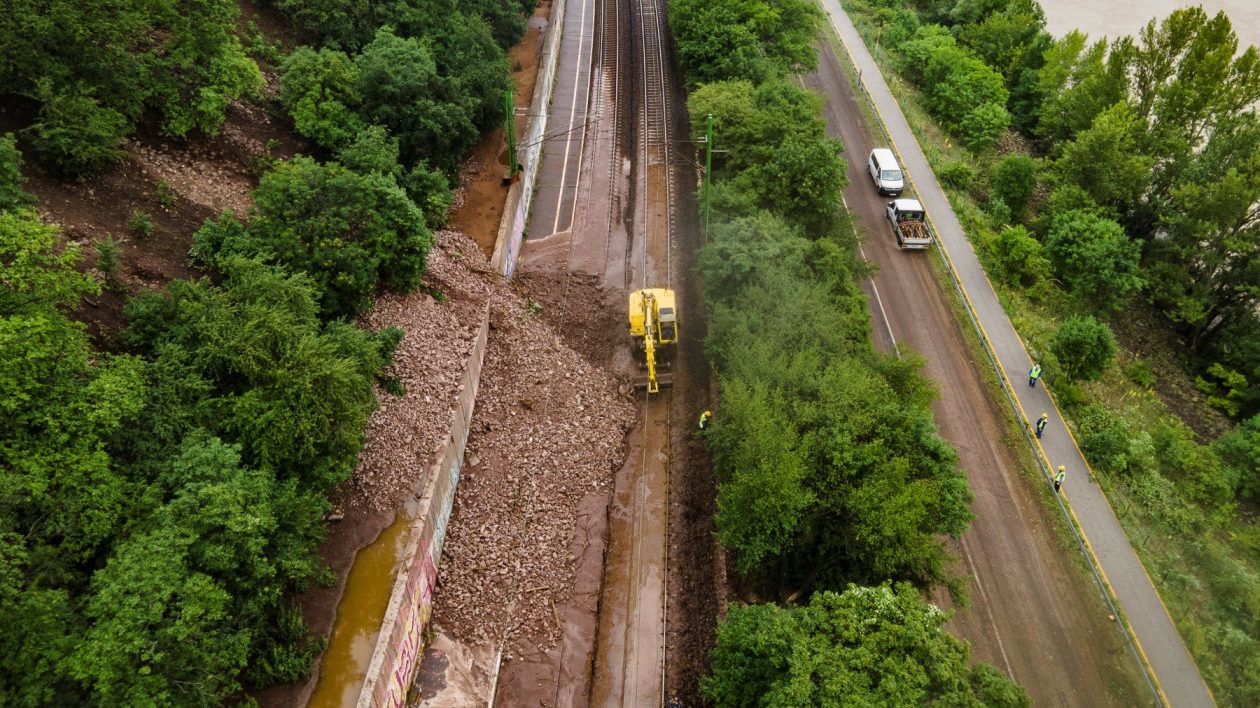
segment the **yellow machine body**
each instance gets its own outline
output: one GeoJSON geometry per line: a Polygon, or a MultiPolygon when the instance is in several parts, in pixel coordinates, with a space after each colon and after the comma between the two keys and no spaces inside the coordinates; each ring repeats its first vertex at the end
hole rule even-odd
{"type": "Polygon", "coordinates": [[[643,351],[647,372],[647,379],[639,385],[646,387],[649,393],[657,393],[661,383],[672,383],[667,376],[658,376],[658,359],[662,359],[661,347],[668,347],[676,343],[679,337],[675,294],[673,290],[661,288],[651,288],[632,292],[629,297],[628,315],[631,334],[638,342],[639,348],[643,351]]]}

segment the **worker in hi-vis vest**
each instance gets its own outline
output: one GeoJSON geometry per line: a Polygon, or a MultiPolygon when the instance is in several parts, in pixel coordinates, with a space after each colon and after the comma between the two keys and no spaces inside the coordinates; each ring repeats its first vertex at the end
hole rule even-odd
{"type": "Polygon", "coordinates": [[[1065,467],[1064,465],[1060,465],[1054,477],[1054,488],[1057,494],[1059,492],[1066,475],[1065,467]]]}
{"type": "Polygon", "coordinates": [[[1048,413],[1043,412],[1036,422],[1035,427],[1035,432],[1038,439],[1042,438],[1043,433],[1048,423],[1048,413]]]}

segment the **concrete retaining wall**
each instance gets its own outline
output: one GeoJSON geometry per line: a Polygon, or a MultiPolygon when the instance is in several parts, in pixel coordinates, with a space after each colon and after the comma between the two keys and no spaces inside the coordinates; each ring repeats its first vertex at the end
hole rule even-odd
{"type": "Polygon", "coordinates": [[[398,571],[386,613],[358,701],[360,707],[403,707],[423,649],[423,634],[432,615],[432,600],[437,580],[437,568],[450,515],[475,405],[481,369],[488,339],[489,307],[488,303],[459,388],[459,399],[451,429],[421,497],[418,513],[410,530],[403,561],[398,571]]]}
{"type": "Polygon", "coordinates": [[[550,109],[550,103],[559,54],[559,46],[563,28],[566,0],[555,0],[550,10],[548,34],[540,63],[540,80],[536,82],[530,115],[518,146],[522,168],[521,178],[510,187],[491,262],[492,267],[507,278],[511,278],[517,263],[524,235],[543,147],[550,109]]]}

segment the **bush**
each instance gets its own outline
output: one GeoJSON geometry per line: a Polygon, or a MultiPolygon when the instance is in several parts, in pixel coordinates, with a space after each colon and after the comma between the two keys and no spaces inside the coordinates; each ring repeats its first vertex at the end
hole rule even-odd
{"type": "Polygon", "coordinates": [[[1220,458],[1234,488],[1239,495],[1255,501],[1260,499],[1260,465],[1256,465],[1260,457],[1260,415],[1252,417],[1240,424],[1233,430],[1220,437],[1214,444],[1215,449],[1220,458]]]}
{"type": "Polygon", "coordinates": [[[973,167],[965,161],[951,160],[941,165],[936,171],[937,178],[944,184],[955,189],[966,190],[970,189],[975,182],[976,173],[973,167]]]}
{"type": "Polygon", "coordinates": [[[35,197],[21,190],[25,180],[21,173],[22,161],[21,153],[17,150],[15,136],[11,133],[0,134],[0,211],[8,210],[34,203],[35,197]]]}
{"type": "Polygon", "coordinates": [[[1087,211],[1075,210],[1056,214],[1045,242],[1047,254],[1055,264],[1060,276],[1080,299],[1102,313],[1110,313],[1122,307],[1144,282],[1139,274],[1140,247],[1129,239],[1120,224],[1087,211]]]}
{"type": "Polygon", "coordinates": [[[1043,254],[1042,245],[1021,226],[1003,228],[992,242],[992,253],[1007,283],[1016,287],[1031,287],[1050,273],[1050,264],[1043,254]]]}
{"type": "Polygon", "coordinates": [[[974,152],[978,153],[992,148],[1010,123],[1011,117],[1004,105],[996,102],[985,102],[969,111],[960,123],[957,129],[962,135],[967,146],[974,152]]]}
{"type": "Polygon", "coordinates": [[[108,279],[112,280],[117,275],[119,267],[119,259],[120,255],[118,246],[111,236],[108,236],[96,244],[96,248],[98,256],[96,267],[106,275],[108,279]]]}
{"type": "Polygon", "coordinates": [[[160,179],[156,186],[155,191],[159,204],[164,208],[171,208],[174,204],[177,196],[169,179],[160,179]]]}
{"type": "Polygon", "coordinates": [[[758,82],[771,77],[812,70],[817,61],[814,45],[822,14],[816,6],[803,0],[751,0],[735,3],[715,3],[708,0],[676,0],[669,4],[669,21],[677,43],[679,60],[691,86],[725,80],[742,79],[758,82]]]}
{"type": "Polygon", "coordinates": [[[247,224],[241,224],[229,213],[207,223],[195,234],[194,256],[207,263],[220,263],[225,256],[263,257],[294,270],[309,273],[318,286],[321,315],[326,319],[357,315],[368,307],[378,284],[405,292],[418,286],[432,238],[421,213],[391,177],[375,173],[362,176],[336,163],[321,164],[301,156],[278,166],[260,182],[247,224]]]}
{"type": "Polygon", "coordinates": [[[1082,407],[1077,415],[1078,437],[1082,450],[1093,465],[1106,472],[1119,473],[1128,470],[1131,432],[1126,424],[1116,415],[1105,408],[1095,405],[1082,407]]]}
{"type": "Polygon", "coordinates": [[[280,100],[293,118],[296,132],[326,150],[334,150],[349,142],[363,130],[363,123],[356,112],[360,102],[358,90],[358,69],[345,53],[329,49],[315,50],[308,47],[299,47],[280,66],[281,79],[280,100]]]}
{"type": "Polygon", "coordinates": [[[128,228],[136,237],[142,239],[147,237],[152,233],[154,226],[150,216],[146,213],[140,210],[134,210],[128,222],[128,228]]]}
{"type": "Polygon", "coordinates": [[[1020,223],[1024,220],[1030,199],[1036,186],[1036,162],[1031,158],[1020,155],[1012,155],[1006,157],[999,163],[994,172],[991,189],[994,196],[1001,199],[1010,209],[1013,220],[1020,223]]]}
{"type": "Polygon", "coordinates": [[[1050,345],[1051,350],[1059,361],[1060,368],[1073,380],[1098,380],[1114,358],[1117,348],[1111,329],[1091,316],[1074,316],[1068,318],[1058,329],[1050,345]]]}
{"type": "Polygon", "coordinates": [[[949,615],[923,600],[911,585],[884,585],[877,587],[848,586],[843,593],[818,592],[802,607],[735,604],[719,625],[711,656],[712,674],[701,681],[704,695],[717,706],[860,705],[980,705],[1000,707],[1030,706],[1029,698],[1020,687],[988,664],[970,665],[969,646],[943,630],[949,615]]]}
{"type": "Polygon", "coordinates": [[[97,171],[120,159],[123,154],[121,147],[122,139],[130,130],[130,125],[122,114],[103,105],[90,95],[72,90],[53,94],[50,82],[42,82],[39,89],[39,96],[42,104],[38,120],[27,129],[34,148],[47,163],[64,176],[76,177],[97,171]]]}

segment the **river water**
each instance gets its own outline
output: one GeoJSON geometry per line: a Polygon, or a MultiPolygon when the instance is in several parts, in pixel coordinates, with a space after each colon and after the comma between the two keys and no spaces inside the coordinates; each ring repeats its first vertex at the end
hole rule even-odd
{"type": "Polygon", "coordinates": [[[1111,38],[1127,35],[1134,35],[1151,19],[1165,17],[1177,8],[1200,5],[1211,15],[1223,10],[1229,18],[1242,46],[1249,44],[1260,48],[1260,0],[1113,0],[1040,0],[1047,22],[1047,30],[1056,37],[1064,35],[1074,29],[1079,29],[1095,39],[1105,36],[1111,38]]]}

